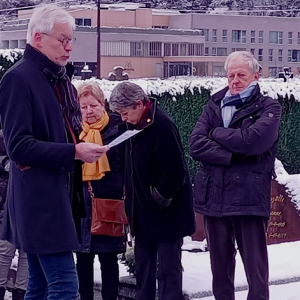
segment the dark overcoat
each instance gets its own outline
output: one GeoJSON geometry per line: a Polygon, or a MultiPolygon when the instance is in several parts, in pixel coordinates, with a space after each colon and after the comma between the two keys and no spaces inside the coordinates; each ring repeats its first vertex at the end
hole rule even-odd
{"type": "MultiPolygon", "coordinates": [[[[91,181],[92,186],[95,197],[110,199],[122,199],[123,195],[124,173],[123,166],[124,168],[124,154],[121,145],[117,145],[117,146],[110,148],[106,154],[110,165],[110,171],[105,173],[105,176],[98,180],[91,181]]],[[[84,198],[87,217],[81,220],[81,229],[82,243],[79,251],[88,253],[90,252],[94,253],[103,252],[125,252],[125,237],[115,237],[100,235],[94,235],[90,234],[91,226],[92,207],[90,194],[88,190],[87,182],[84,182],[84,198]]],[[[119,115],[115,113],[111,113],[109,116],[109,124],[100,132],[104,146],[108,144],[122,133],[124,125],[119,115]]]]}
{"type": "MultiPolygon", "coordinates": [[[[13,243],[27,253],[51,253],[75,250],[79,247],[74,221],[78,216],[73,216],[72,211],[80,213],[81,196],[82,187],[77,185],[77,191],[73,194],[73,187],[75,147],[73,143],[68,143],[67,133],[65,127],[61,106],[56,96],[54,88],[57,79],[56,75],[60,67],[29,45],[27,45],[24,53],[24,57],[5,74],[0,85],[0,106],[1,120],[8,154],[11,160],[11,166],[6,206],[5,222],[2,237],[13,243]],[[29,170],[21,171],[18,165],[29,166],[29,170]]],[[[81,178],[77,177],[77,182],[81,182],[81,178]]]]}
{"type": "Polygon", "coordinates": [[[241,108],[236,111],[228,128],[224,128],[221,112],[220,105],[228,89],[228,87],[215,94],[205,107],[202,114],[193,131],[190,138],[190,154],[195,160],[200,161],[200,166],[194,180],[195,204],[196,212],[210,216],[218,216],[253,215],[269,217],[270,207],[271,178],[273,173],[275,156],[277,148],[278,134],[281,112],[279,101],[263,96],[260,92],[259,85],[257,85],[251,96],[241,108]]]}
{"type": "MultiPolygon", "coordinates": [[[[172,241],[191,234],[195,231],[195,221],[193,207],[193,202],[191,184],[178,131],[175,125],[168,115],[162,110],[156,106],[155,100],[150,108],[139,123],[136,129],[144,129],[129,140],[126,144],[125,176],[126,186],[126,200],[125,198],[126,209],[130,222],[131,230],[140,240],[158,242],[172,241]],[[171,199],[171,205],[164,207],[155,201],[151,191],[155,188],[162,197],[166,199],[171,199]]],[[[130,124],[128,128],[133,128],[130,124]]]]}
{"type": "Polygon", "coordinates": [[[8,184],[9,172],[9,167],[10,163],[7,154],[2,130],[0,130],[0,229],[2,228],[3,218],[4,208],[4,204],[6,200],[7,188],[8,184]]]}

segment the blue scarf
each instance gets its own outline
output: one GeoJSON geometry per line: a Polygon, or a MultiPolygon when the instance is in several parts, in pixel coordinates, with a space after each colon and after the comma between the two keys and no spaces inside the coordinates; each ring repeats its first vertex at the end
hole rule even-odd
{"type": "Polygon", "coordinates": [[[231,121],[234,114],[248,99],[254,90],[257,84],[257,81],[252,81],[249,85],[245,90],[236,95],[231,95],[230,90],[228,90],[221,102],[222,117],[223,119],[224,127],[228,127],[231,121]]]}

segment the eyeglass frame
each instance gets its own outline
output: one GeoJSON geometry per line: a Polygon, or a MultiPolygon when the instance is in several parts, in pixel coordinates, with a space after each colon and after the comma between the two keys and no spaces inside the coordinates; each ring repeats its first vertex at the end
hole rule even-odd
{"type": "Polygon", "coordinates": [[[60,39],[53,35],[43,32],[40,33],[48,36],[51,36],[55,38],[60,42],[62,43],[63,47],[66,47],[69,42],[72,44],[74,44],[76,40],[76,37],[72,36],[71,38],[67,37],[66,37],[62,39],[60,39]]]}

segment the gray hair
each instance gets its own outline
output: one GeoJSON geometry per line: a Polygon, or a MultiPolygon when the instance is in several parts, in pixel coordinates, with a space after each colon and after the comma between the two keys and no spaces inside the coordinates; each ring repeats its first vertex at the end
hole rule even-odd
{"type": "Polygon", "coordinates": [[[34,9],[33,13],[28,26],[27,36],[26,38],[28,43],[30,44],[35,33],[39,32],[44,33],[51,34],[53,28],[55,23],[69,24],[71,29],[75,29],[75,21],[73,17],[65,10],[57,5],[51,4],[47,4],[45,5],[39,6],[34,9]]]}
{"type": "Polygon", "coordinates": [[[142,102],[145,106],[149,100],[148,96],[146,94],[140,86],[131,82],[122,82],[115,86],[115,87],[112,91],[109,102],[110,109],[113,111],[118,111],[127,108],[136,108],[138,100],[143,101],[142,102]]]}
{"type": "Polygon", "coordinates": [[[247,51],[235,51],[237,52],[233,52],[229,55],[228,56],[225,62],[225,63],[224,67],[226,72],[228,72],[228,66],[231,60],[237,59],[241,59],[248,63],[250,71],[254,74],[255,72],[259,72],[261,66],[252,54],[253,53],[251,53],[247,51]]]}

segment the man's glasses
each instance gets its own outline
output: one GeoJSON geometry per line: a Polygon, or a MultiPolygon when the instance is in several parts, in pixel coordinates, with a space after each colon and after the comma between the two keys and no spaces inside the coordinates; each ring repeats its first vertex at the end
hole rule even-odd
{"type": "Polygon", "coordinates": [[[64,47],[70,42],[71,44],[75,43],[76,39],[75,37],[70,37],[72,38],[67,37],[60,39],[52,35],[45,33],[41,33],[48,36],[51,36],[55,38],[60,42],[61,42],[64,47]]]}

